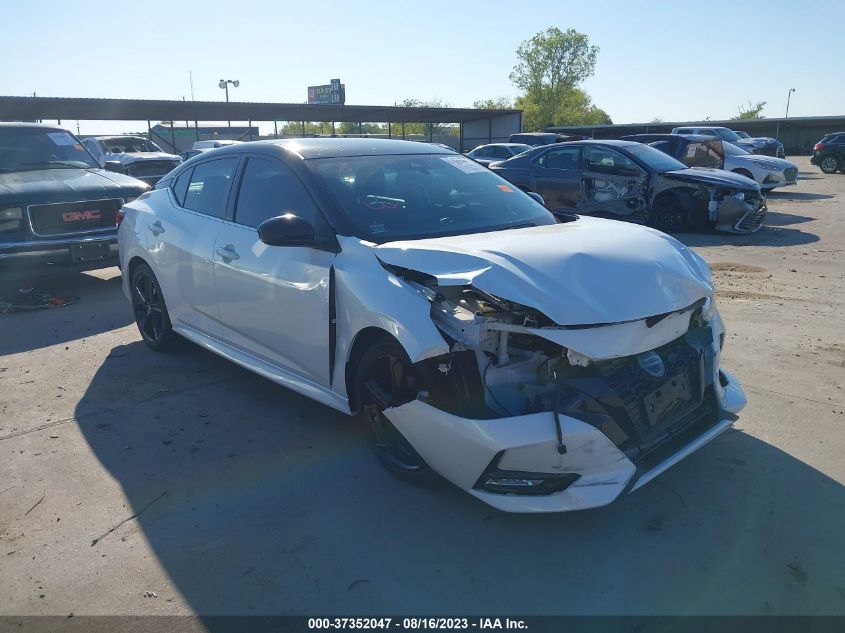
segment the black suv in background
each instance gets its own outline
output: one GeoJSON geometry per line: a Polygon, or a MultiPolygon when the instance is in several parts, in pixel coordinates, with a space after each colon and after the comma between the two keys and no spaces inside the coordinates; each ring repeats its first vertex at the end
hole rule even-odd
{"type": "Polygon", "coordinates": [[[58,264],[69,263],[87,268],[117,264],[117,216],[123,204],[150,189],[148,185],[129,176],[104,170],[73,134],[61,127],[29,123],[0,123],[0,272],[14,262],[29,265],[40,263],[58,264]]]}
{"type": "Polygon", "coordinates": [[[813,155],[811,159],[811,163],[820,167],[821,171],[827,174],[831,174],[840,171],[845,172],[845,132],[829,133],[817,143],[813,146],[813,155]]]}

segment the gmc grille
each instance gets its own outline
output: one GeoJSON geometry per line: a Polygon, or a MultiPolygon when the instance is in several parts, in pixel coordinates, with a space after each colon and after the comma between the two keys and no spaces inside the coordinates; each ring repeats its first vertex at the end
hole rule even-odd
{"type": "Polygon", "coordinates": [[[50,236],[79,234],[115,226],[117,212],[123,204],[123,199],[106,199],[88,201],[35,205],[28,206],[28,212],[33,233],[38,236],[50,236]]]}

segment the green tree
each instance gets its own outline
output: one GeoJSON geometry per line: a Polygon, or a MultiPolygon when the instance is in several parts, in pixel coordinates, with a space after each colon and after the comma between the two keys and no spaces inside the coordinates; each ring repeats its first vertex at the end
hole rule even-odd
{"type": "MultiPolygon", "coordinates": [[[[456,126],[440,123],[428,122],[430,123],[406,122],[404,125],[406,135],[416,134],[425,136],[447,134],[458,135],[458,129],[456,126]]],[[[450,103],[444,101],[438,97],[436,97],[425,101],[417,99],[407,98],[397,105],[403,107],[444,108],[452,107],[450,103]]],[[[401,134],[401,124],[394,124],[394,134],[401,134]]]]}
{"type": "Polygon", "coordinates": [[[473,102],[472,107],[476,109],[488,109],[492,110],[511,109],[514,107],[513,101],[509,98],[500,96],[495,98],[479,100],[473,102]]]}
{"type": "Polygon", "coordinates": [[[540,129],[561,122],[556,118],[566,101],[581,98],[572,92],[586,79],[593,75],[599,48],[589,44],[589,37],[572,29],[562,31],[554,26],[521,43],[516,52],[518,61],[510,75],[510,80],[524,92],[523,98],[533,105],[531,119],[533,126],[540,129]]]}
{"type": "Polygon", "coordinates": [[[766,101],[762,101],[755,103],[753,103],[749,100],[745,106],[740,105],[737,109],[737,115],[730,120],[743,120],[764,118],[761,114],[767,103],[766,101]]]}
{"type": "Polygon", "coordinates": [[[536,102],[528,95],[524,95],[516,99],[515,106],[523,111],[523,125],[526,130],[541,130],[550,125],[596,125],[611,124],[612,120],[607,112],[593,104],[591,99],[586,92],[578,88],[573,88],[562,97],[550,115],[546,114],[536,102]]]}

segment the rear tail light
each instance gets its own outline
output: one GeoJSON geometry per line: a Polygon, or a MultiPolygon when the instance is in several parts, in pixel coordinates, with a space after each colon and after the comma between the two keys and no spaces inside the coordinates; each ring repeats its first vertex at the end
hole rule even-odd
{"type": "Polygon", "coordinates": [[[125,214],[121,207],[116,213],[115,218],[115,227],[119,227],[125,215],[125,214]]]}
{"type": "Polygon", "coordinates": [[[816,143],[813,148],[814,151],[820,151],[824,146],[824,144],[820,142],[821,143],[816,143]]]}

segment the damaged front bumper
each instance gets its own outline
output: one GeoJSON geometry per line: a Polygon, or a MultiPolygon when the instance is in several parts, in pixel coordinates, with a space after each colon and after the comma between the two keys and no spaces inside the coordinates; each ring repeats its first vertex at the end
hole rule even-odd
{"type": "Polygon", "coordinates": [[[743,234],[753,233],[762,228],[767,212],[766,200],[761,196],[751,196],[749,200],[740,200],[730,197],[724,199],[719,206],[715,229],[720,231],[743,234]]]}
{"type": "Polygon", "coordinates": [[[746,403],[745,394],[736,379],[726,371],[720,370],[720,379],[714,386],[718,415],[687,428],[648,457],[635,463],[595,426],[565,414],[557,416],[566,452],[559,451],[555,414],[551,411],[493,419],[469,419],[450,414],[418,399],[383,412],[432,468],[454,484],[497,509],[510,512],[555,512],[587,509],[607,505],[624,493],[637,489],[710,441],[731,426],[746,403]],[[496,493],[483,489],[490,479],[508,480],[559,479],[568,474],[566,489],[540,494],[496,493]]]}

